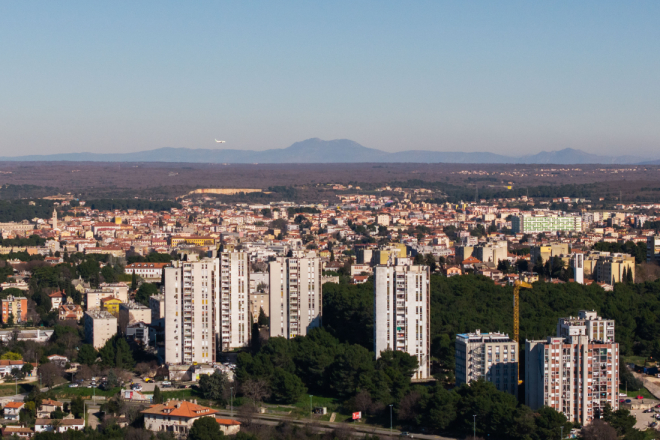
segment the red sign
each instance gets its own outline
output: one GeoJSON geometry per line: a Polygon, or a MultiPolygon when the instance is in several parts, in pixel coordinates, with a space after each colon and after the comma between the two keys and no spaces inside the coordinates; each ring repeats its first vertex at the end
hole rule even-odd
{"type": "Polygon", "coordinates": [[[361,412],[353,412],[352,415],[352,419],[355,420],[361,419],[361,412]]]}

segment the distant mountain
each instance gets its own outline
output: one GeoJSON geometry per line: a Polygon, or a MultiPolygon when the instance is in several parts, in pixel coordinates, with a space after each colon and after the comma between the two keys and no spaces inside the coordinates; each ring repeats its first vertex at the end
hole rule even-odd
{"type": "Polygon", "coordinates": [[[647,158],[632,156],[600,156],[569,148],[558,151],[542,152],[532,155],[514,157],[485,152],[443,152],[420,150],[413,150],[391,153],[366,147],[347,139],[325,141],[317,138],[313,138],[292,144],[289,148],[258,151],[253,150],[165,148],[129,153],[111,153],[107,154],[87,153],[76,153],[6,157],[0,157],[0,161],[75,161],[106,162],[152,162],[195,163],[349,163],[453,163],[508,164],[555,164],[559,165],[584,164],[636,164],[641,163],[658,164],[660,161],[651,161],[647,158]]]}

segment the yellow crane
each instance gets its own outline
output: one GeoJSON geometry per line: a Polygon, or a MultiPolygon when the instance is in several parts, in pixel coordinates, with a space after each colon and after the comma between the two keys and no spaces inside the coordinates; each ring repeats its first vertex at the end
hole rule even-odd
{"type": "MultiPolygon", "coordinates": [[[[514,294],[513,301],[514,299],[513,324],[513,338],[516,342],[518,352],[520,351],[520,312],[519,308],[520,294],[519,296],[520,288],[522,287],[531,289],[533,286],[529,283],[518,280],[514,281],[514,294]]],[[[519,385],[523,382],[520,379],[520,366],[520,353],[518,353],[518,362],[518,381],[519,385]]]]}

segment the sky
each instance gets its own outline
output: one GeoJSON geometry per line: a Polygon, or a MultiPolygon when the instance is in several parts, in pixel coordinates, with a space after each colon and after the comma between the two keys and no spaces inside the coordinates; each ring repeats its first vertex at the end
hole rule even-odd
{"type": "Polygon", "coordinates": [[[0,156],[78,152],[129,152],[165,147],[256,149],[284,148],[306,138],[351,139],[367,147],[385,150],[486,151],[515,156],[574,147],[594,154],[660,156],[660,1],[579,1],[327,1],[128,1],[96,2],[57,1],[0,2],[0,156]],[[214,138],[226,140],[226,144],[215,144],[214,138]]]}

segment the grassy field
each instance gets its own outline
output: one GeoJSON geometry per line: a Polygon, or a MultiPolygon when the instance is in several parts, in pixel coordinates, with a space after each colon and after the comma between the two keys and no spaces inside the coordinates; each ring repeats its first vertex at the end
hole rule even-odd
{"type": "Polygon", "coordinates": [[[70,388],[67,384],[62,386],[53,388],[52,391],[56,397],[64,397],[62,398],[71,397],[75,397],[80,396],[85,397],[100,396],[111,397],[115,395],[120,392],[121,388],[118,387],[105,391],[99,389],[87,388],[86,387],[70,388]]]}
{"type": "MultiPolygon", "coordinates": [[[[0,397],[16,395],[16,384],[11,384],[7,383],[9,384],[4,384],[0,385],[0,397]]],[[[18,383],[18,393],[29,393],[34,387],[35,382],[31,382],[27,383],[18,383]]]]}
{"type": "MultiPolygon", "coordinates": [[[[642,388],[641,390],[636,391],[628,390],[627,395],[631,398],[635,398],[639,395],[643,396],[646,399],[655,399],[655,398],[646,388],[642,388]]],[[[625,386],[620,388],[620,393],[626,393],[625,386]]]]}
{"type": "Polygon", "coordinates": [[[644,365],[646,358],[642,356],[624,356],[623,358],[625,363],[633,363],[636,365],[640,366],[644,366],[644,365]]]}

